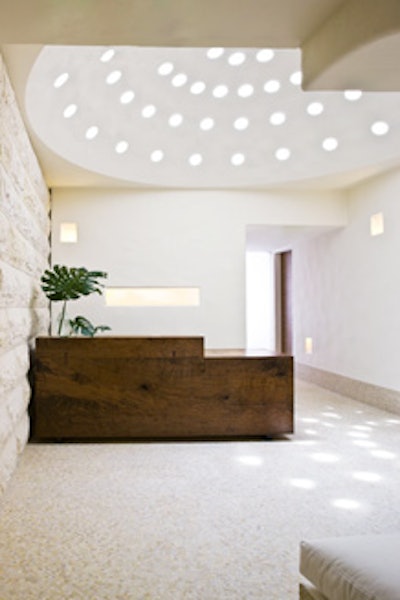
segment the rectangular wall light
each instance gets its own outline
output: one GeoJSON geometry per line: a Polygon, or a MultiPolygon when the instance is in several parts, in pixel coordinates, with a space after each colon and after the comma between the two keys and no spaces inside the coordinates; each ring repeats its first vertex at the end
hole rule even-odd
{"type": "Polygon", "coordinates": [[[313,352],[313,341],[312,337],[306,337],[305,340],[305,350],[306,354],[312,354],[313,352]]]}
{"type": "Polygon", "coordinates": [[[76,243],[78,240],[78,229],[76,223],[69,222],[65,222],[60,224],[60,242],[65,243],[76,243]]]}
{"type": "Polygon", "coordinates": [[[383,214],[382,212],[374,214],[370,218],[370,232],[371,236],[375,236],[383,234],[384,230],[384,219],[383,214]]]}
{"type": "Polygon", "coordinates": [[[105,290],[105,300],[106,306],[123,307],[151,307],[186,306],[200,306],[200,288],[176,287],[111,287],[105,290]]]}

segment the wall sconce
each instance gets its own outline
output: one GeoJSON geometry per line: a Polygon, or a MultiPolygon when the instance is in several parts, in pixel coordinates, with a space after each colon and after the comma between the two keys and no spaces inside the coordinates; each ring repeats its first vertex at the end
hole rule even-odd
{"type": "Polygon", "coordinates": [[[308,354],[312,354],[313,352],[313,341],[312,337],[306,337],[305,340],[305,353],[308,354]]]}
{"type": "Polygon", "coordinates": [[[65,243],[77,243],[78,239],[78,229],[76,223],[69,222],[65,222],[60,224],[60,242],[65,243]]]}
{"type": "Polygon", "coordinates": [[[374,214],[370,218],[370,232],[371,236],[375,236],[383,234],[384,230],[384,219],[383,214],[382,212],[374,214]]]}

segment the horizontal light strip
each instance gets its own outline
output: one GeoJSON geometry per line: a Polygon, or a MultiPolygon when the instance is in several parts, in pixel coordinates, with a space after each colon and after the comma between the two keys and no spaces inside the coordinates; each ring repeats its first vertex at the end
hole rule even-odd
{"type": "Polygon", "coordinates": [[[105,298],[106,306],[130,306],[153,307],[182,306],[200,306],[200,292],[199,288],[176,287],[133,287],[124,287],[122,288],[107,288],[105,291],[105,298]]]}

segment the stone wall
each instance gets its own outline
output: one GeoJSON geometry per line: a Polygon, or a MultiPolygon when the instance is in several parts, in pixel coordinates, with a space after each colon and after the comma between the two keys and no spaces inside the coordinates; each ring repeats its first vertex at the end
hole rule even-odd
{"type": "Polygon", "coordinates": [[[48,261],[49,253],[49,193],[25,129],[3,61],[0,54],[0,494],[4,490],[16,466],[18,458],[27,441],[29,433],[28,407],[30,396],[30,388],[28,380],[29,355],[36,336],[48,332],[49,312],[47,301],[40,288],[40,276],[48,261]]]}

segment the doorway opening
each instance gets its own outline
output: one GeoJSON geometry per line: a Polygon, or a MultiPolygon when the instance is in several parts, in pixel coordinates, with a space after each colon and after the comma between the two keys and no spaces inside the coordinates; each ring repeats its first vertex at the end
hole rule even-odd
{"type": "Polygon", "coordinates": [[[274,252],[267,249],[267,245],[247,243],[246,250],[246,350],[251,351],[265,351],[277,353],[292,354],[293,350],[292,303],[292,250],[286,250],[282,252],[274,252]]]}

